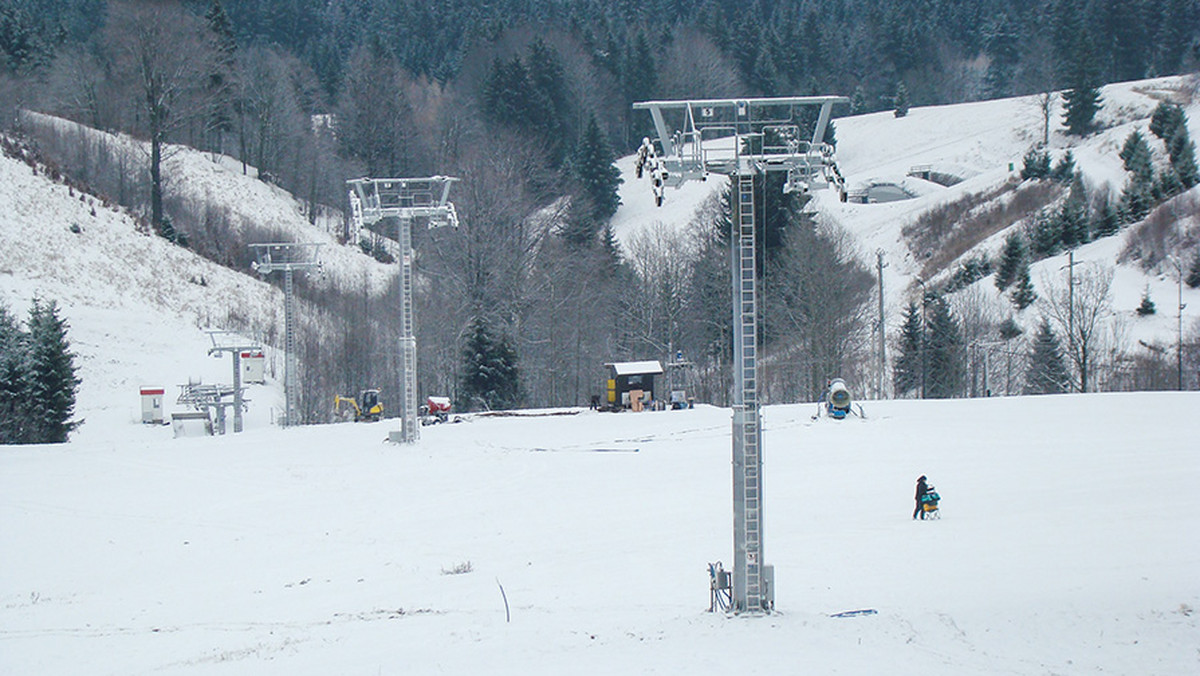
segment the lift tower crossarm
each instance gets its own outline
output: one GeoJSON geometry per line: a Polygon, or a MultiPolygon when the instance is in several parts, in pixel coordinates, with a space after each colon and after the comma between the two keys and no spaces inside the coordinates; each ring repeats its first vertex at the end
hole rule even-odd
{"type": "Polygon", "coordinates": [[[684,134],[728,125],[733,121],[753,125],[773,125],[787,123],[792,117],[755,117],[756,112],[760,114],[785,106],[790,110],[796,106],[821,105],[819,117],[810,142],[815,145],[822,141],[830,118],[833,105],[851,102],[846,96],[799,96],[792,97],[668,100],[637,102],[632,105],[635,110],[649,110],[665,155],[669,157],[679,155],[680,149],[676,146],[661,113],[665,110],[683,110],[687,113],[684,134]],[[720,116],[715,113],[722,110],[735,112],[736,117],[720,116]],[[709,111],[710,115],[696,115],[696,110],[709,111]]]}
{"type": "Polygon", "coordinates": [[[241,378],[241,368],[240,357],[243,352],[262,352],[262,346],[260,341],[245,341],[236,333],[229,331],[208,331],[213,347],[209,349],[208,354],[218,356],[223,352],[232,353],[233,363],[234,432],[239,433],[243,431],[243,388],[241,378]]]}

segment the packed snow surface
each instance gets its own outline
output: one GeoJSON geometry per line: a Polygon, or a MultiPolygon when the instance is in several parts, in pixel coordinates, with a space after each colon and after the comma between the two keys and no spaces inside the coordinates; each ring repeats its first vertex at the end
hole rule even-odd
{"type": "Polygon", "coordinates": [[[1200,537],[1199,392],[865,403],[866,419],[811,421],[809,404],[765,409],[765,556],[777,568],[777,612],[760,616],[709,614],[707,563],[731,558],[730,412],[725,409],[480,418],[426,428],[418,445],[398,446],[382,441],[395,422],[256,430],[228,437],[171,439],[168,430],[128,424],[123,441],[4,449],[0,455],[0,531],[6,534],[0,592],[0,672],[15,674],[451,674],[778,673],[911,674],[1190,674],[1200,666],[1200,537]],[[943,497],[941,521],[912,521],[913,484],[924,473],[943,497]],[[836,619],[833,613],[870,608],[878,614],[836,619]]]}

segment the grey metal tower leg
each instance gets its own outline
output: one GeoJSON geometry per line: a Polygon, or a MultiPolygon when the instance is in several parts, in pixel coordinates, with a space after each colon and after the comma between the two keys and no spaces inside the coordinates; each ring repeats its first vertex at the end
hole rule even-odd
{"type": "Polygon", "coordinates": [[[761,437],[759,404],[757,396],[757,316],[756,259],[753,184],[753,174],[737,176],[737,228],[732,248],[734,340],[733,462],[734,534],[733,606],[736,612],[760,612],[765,608],[762,581],[763,552],[762,533],[761,437]]]}

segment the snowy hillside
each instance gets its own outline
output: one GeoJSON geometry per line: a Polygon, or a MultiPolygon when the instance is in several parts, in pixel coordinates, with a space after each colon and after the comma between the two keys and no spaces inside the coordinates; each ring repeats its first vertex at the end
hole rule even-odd
{"type": "MultiPolygon", "coordinates": [[[[901,237],[902,228],[933,207],[968,195],[993,189],[1021,173],[1023,155],[1041,139],[1043,118],[1036,96],[944,106],[912,108],[906,117],[896,118],[891,111],[835,119],[838,162],[852,192],[876,185],[896,185],[914,198],[884,203],[839,203],[835,191],[816,191],[814,205],[821,217],[840,224],[854,236],[867,263],[874,269],[874,251],[883,250],[888,265],[884,273],[889,316],[896,317],[911,296],[922,267],[901,237]],[[907,175],[916,166],[962,180],[948,187],[907,175]]],[[[1104,130],[1081,140],[1064,134],[1060,98],[1051,112],[1049,151],[1056,160],[1070,148],[1090,190],[1108,186],[1118,195],[1127,178],[1118,154],[1129,133],[1138,128],[1145,134],[1153,108],[1167,95],[1187,99],[1196,86],[1195,75],[1116,84],[1102,88],[1103,107],[1097,119],[1104,130]]],[[[621,188],[622,205],[613,219],[614,232],[625,243],[656,222],[675,229],[685,227],[702,201],[726,183],[721,177],[686,184],[679,190],[668,189],[663,208],[655,208],[648,182],[634,178],[633,155],[618,161],[625,182],[621,188]]],[[[1134,266],[1120,265],[1116,274],[1114,310],[1132,316],[1148,283],[1152,297],[1173,310],[1130,327],[1134,339],[1153,339],[1174,331],[1167,315],[1173,315],[1176,284],[1173,270],[1148,275],[1134,266]]],[[[1077,250],[1076,260],[1115,263],[1129,230],[1077,250]]],[[[1034,265],[1031,272],[1035,284],[1048,277],[1057,278],[1066,255],[1034,265]]],[[[1200,99],[1185,107],[1192,138],[1200,138],[1200,99]]],[[[1006,235],[1002,232],[981,243],[976,250],[996,255],[1006,235]]],[[[1200,312],[1200,292],[1185,288],[1184,303],[1200,312]]],[[[1180,223],[1181,229],[1200,228],[1193,220],[1180,223]]],[[[989,277],[978,284],[996,294],[989,277]]],[[[1200,316],[1185,310],[1185,319],[1200,316]]]]}
{"type": "MultiPolygon", "coordinates": [[[[164,386],[172,399],[178,392],[176,386],[197,378],[207,383],[231,381],[229,357],[219,361],[206,356],[212,344],[206,332],[241,324],[262,332],[282,331],[283,293],[253,276],[236,273],[138,229],[136,222],[123,212],[104,207],[99,201],[52,181],[20,160],[0,155],[0,298],[16,316],[23,318],[33,297],[57,301],[69,325],[69,336],[82,381],[78,396],[77,417],[86,421],[74,438],[121,439],[140,427],[140,386],[164,386]]],[[[260,405],[252,406],[248,426],[268,424],[282,397],[272,388],[255,388],[247,395],[260,405]]]]}
{"type": "MultiPolygon", "coordinates": [[[[362,254],[357,248],[339,246],[329,226],[315,227],[309,224],[299,201],[284,190],[256,178],[257,170],[247,166],[245,175],[241,164],[226,156],[216,156],[187,147],[171,145],[164,154],[164,174],[167,186],[166,191],[178,201],[195,205],[197,211],[215,207],[227,210],[231,227],[237,231],[250,226],[279,233],[283,241],[320,243],[324,245],[320,254],[325,269],[317,284],[327,284],[342,288],[360,288],[366,283],[375,294],[384,291],[394,278],[394,269],[362,254]]],[[[61,118],[25,111],[21,119],[26,126],[53,128],[59,133],[79,136],[94,144],[101,142],[112,152],[139,158],[143,163],[149,154],[147,144],[123,134],[117,135],[96,130],[61,118]]]]}
{"type": "Polygon", "coordinates": [[[1199,392],[864,403],[868,419],[811,423],[809,405],[765,409],[765,556],[777,569],[777,613],[753,619],[708,614],[707,562],[731,560],[730,411],[709,407],[677,412],[490,418],[428,428],[416,448],[384,443],[389,423],[254,430],[238,436],[169,440],[148,429],[131,429],[121,444],[75,441],[65,446],[7,448],[0,455],[0,524],[6,543],[0,589],[0,672],[15,674],[628,674],[1165,674],[1195,674],[1200,632],[1200,538],[1199,392]],[[923,472],[942,494],[942,521],[911,521],[913,481],[923,472]],[[837,619],[835,612],[873,608],[875,615],[837,619]]]}

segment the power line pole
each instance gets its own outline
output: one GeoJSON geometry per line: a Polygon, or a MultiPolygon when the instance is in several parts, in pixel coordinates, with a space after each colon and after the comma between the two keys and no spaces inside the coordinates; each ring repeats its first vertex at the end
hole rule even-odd
{"type": "Polygon", "coordinates": [[[1182,301],[1183,272],[1182,261],[1177,257],[1172,256],[1170,260],[1177,270],[1177,287],[1178,291],[1177,304],[1177,390],[1182,391],[1183,389],[1182,329],[1182,313],[1185,306],[1182,301]]]}
{"type": "Polygon", "coordinates": [[[927,294],[924,281],[918,278],[916,281],[920,285],[921,291],[921,326],[919,338],[918,351],[921,371],[920,390],[920,399],[926,399],[926,365],[927,357],[926,352],[927,334],[927,321],[926,316],[927,294]]]}
{"type": "MultiPolygon", "coordinates": [[[[1076,264],[1074,257],[1074,250],[1069,251],[1068,274],[1068,325],[1069,347],[1072,361],[1079,364],[1075,348],[1074,319],[1074,305],[1073,301],[1075,284],[1074,282],[1073,271],[1076,264]]],[[[1079,377],[1079,390],[1083,392],[1083,384],[1086,378],[1084,374],[1080,372],[1079,377]]]]}
{"type": "Polygon", "coordinates": [[[886,378],[885,373],[887,365],[886,356],[886,350],[884,298],[883,270],[886,265],[884,261],[884,251],[880,249],[876,251],[877,261],[878,293],[878,331],[879,335],[878,352],[879,367],[877,389],[879,398],[884,399],[886,378]]]}

